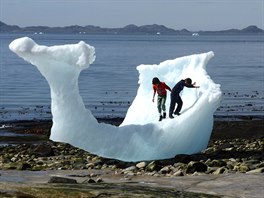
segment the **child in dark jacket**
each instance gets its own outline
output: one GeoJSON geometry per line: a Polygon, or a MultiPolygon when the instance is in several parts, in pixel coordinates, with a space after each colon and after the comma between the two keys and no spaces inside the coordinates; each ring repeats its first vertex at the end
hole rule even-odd
{"type": "Polygon", "coordinates": [[[156,77],[154,77],[152,81],[153,88],[154,94],[153,92],[153,97],[152,101],[154,102],[154,100],[156,92],[157,92],[158,95],[157,100],[157,105],[158,111],[160,115],[159,120],[160,121],[164,118],[166,118],[166,107],[165,102],[166,104],[167,93],[166,89],[170,91],[171,91],[171,88],[164,83],[166,82],[160,82],[160,80],[156,77]],[[163,114],[162,116],[162,112],[163,110],[163,114]]]}
{"type": "Polygon", "coordinates": [[[169,116],[170,118],[174,118],[173,115],[174,112],[174,115],[180,115],[181,107],[182,109],[183,102],[180,96],[180,92],[182,91],[184,87],[193,88],[199,88],[199,86],[195,86],[196,83],[193,83],[192,85],[192,80],[189,78],[184,79],[186,80],[182,80],[177,83],[173,88],[171,92],[171,100],[169,112],[169,116]],[[177,107],[175,111],[174,111],[176,103],[177,103],[177,107]]]}

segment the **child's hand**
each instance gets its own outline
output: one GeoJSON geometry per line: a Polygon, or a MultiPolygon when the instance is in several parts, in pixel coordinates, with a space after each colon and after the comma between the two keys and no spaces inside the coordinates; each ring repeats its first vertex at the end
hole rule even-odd
{"type": "Polygon", "coordinates": [[[154,102],[154,98],[153,97],[152,102],[154,102]]]}

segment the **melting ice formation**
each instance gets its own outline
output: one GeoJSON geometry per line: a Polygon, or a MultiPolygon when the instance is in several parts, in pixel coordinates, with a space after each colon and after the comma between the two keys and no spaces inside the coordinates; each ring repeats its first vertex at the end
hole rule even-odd
{"type": "MultiPolygon", "coordinates": [[[[51,94],[51,109],[53,117],[53,122],[50,139],[55,141],[66,142],[90,152],[104,157],[113,158],[125,161],[133,161],[163,159],[173,157],[177,154],[191,154],[199,152],[207,147],[212,130],[213,124],[213,114],[219,105],[221,97],[220,85],[214,83],[206,71],[206,65],[210,59],[214,56],[213,52],[192,55],[165,61],[157,65],[141,65],[137,67],[139,74],[139,86],[136,97],[130,107],[122,124],[118,127],[111,125],[97,122],[90,110],[85,108],[82,98],[79,94],[78,79],[80,72],[94,62],[95,58],[95,48],[82,41],[77,44],[73,44],[47,47],[38,45],[31,39],[27,37],[23,37],[15,40],[8,46],[11,50],[26,61],[36,66],[49,83],[51,94]],[[185,88],[182,95],[184,103],[182,111],[182,115],[173,119],[166,119],[161,122],[158,121],[158,115],[156,104],[152,102],[152,97],[153,93],[151,81],[154,76],[167,83],[172,88],[179,80],[189,77],[198,85],[200,85],[200,89],[191,89],[185,88]]],[[[170,100],[169,93],[166,106],[168,110],[170,100]]]]}

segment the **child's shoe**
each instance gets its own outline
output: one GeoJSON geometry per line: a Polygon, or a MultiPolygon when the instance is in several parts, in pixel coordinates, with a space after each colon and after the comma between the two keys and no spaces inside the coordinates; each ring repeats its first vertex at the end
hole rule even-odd
{"type": "Polygon", "coordinates": [[[163,112],[163,119],[167,118],[166,117],[166,112],[163,112]]]}
{"type": "Polygon", "coordinates": [[[162,121],[163,117],[164,116],[160,115],[159,121],[162,121]]]}

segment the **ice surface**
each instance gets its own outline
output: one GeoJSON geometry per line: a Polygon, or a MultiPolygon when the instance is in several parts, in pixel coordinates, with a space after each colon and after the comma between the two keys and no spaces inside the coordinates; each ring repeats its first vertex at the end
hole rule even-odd
{"type": "MultiPolygon", "coordinates": [[[[23,37],[15,40],[8,46],[11,50],[26,61],[36,66],[49,83],[51,94],[51,108],[53,119],[53,124],[50,139],[55,141],[66,142],[95,154],[105,157],[118,159],[126,161],[136,161],[162,159],[174,157],[177,154],[191,154],[199,152],[206,148],[212,131],[213,123],[213,114],[219,105],[221,98],[221,94],[220,85],[214,83],[206,71],[206,66],[209,60],[214,56],[213,52],[192,55],[165,61],[157,65],[141,65],[137,67],[139,74],[139,87],[135,98],[127,113],[124,122],[118,127],[98,122],[91,113],[89,109],[85,109],[82,98],[79,94],[78,82],[78,78],[82,70],[87,68],[95,61],[95,48],[82,41],[77,44],[73,44],[49,47],[37,45],[33,40],[27,37],[23,37]],[[173,119],[166,119],[161,122],[158,121],[158,115],[156,104],[152,102],[153,91],[151,81],[156,75],[161,81],[165,81],[171,88],[180,80],[189,77],[201,87],[198,89],[191,89],[185,88],[182,93],[183,104],[182,115],[178,116],[173,119]]],[[[167,111],[169,108],[170,96],[168,93],[167,106],[167,111]]]]}

